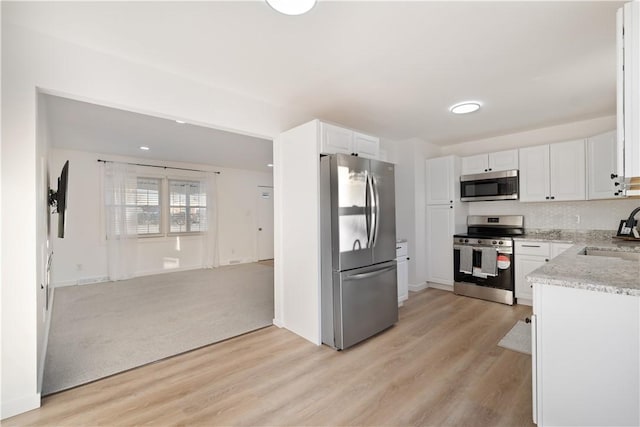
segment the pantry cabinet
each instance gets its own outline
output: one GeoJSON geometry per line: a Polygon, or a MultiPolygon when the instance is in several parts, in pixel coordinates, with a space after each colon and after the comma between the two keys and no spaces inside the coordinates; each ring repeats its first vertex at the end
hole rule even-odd
{"type": "Polygon", "coordinates": [[[466,230],[466,219],[468,211],[467,204],[460,202],[459,177],[460,179],[461,163],[460,158],[456,156],[447,156],[438,158],[428,159],[426,163],[426,208],[427,282],[445,285],[447,290],[453,287],[453,235],[466,230]]]}
{"type": "Polygon", "coordinates": [[[398,301],[398,305],[402,305],[407,300],[409,295],[408,292],[408,245],[406,241],[399,241],[396,245],[397,274],[398,301]]]}
{"type": "Polygon", "coordinates": [[[490,153],[464,157],[462,159],[462,174],[465,175],[518,169],[518,149],[490,153]]]}
{"type": "Polygon", "coordinates": [[[334,154],[339,153],[356,155],[372,159],[378,159],[379,155],[379,138],[361,133],[345,128],[328,123],[320,122],[320,130],[321,134],[320,143],[320,152],[323,154],[334,154]]]}
{"type": "Polygon", "coordinates": [[[580,200],[586,200],[585,149],[585,140],[579,140],[525,148],[520,149],[520,200],[529,202],[553,200],[557,201],[580,200]]]}

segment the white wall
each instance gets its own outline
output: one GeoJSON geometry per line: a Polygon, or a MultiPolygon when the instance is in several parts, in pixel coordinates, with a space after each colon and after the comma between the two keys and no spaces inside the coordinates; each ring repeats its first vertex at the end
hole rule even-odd
{"type": "Polygon", "coordinates": [[[578,139],[596,135],[612,130],[616,128],[616,116],[607,116],[597,118],[558,125],[483,139],[463,142],[442,147],[443,155],[455,154],[460,156],[464,156],[503,150],[532,146],[578,139]]]}
{"type": "MultiPolygon", "coordinates": [[[[135,163],[157,164],[185,168],[221,171],[217,177],[218,235],[218,249],[221,265],[232,263],[257,261],[257,186],[272,186],[272,174],[253,171],[224,168],[199,164],[159,161],[72,150],[51,149],[52,183],[66,160],[70,162],[69,186],[66,235],[64,239],[52,237],[54,253],[52,272],[53,286],[80,284],[106,280],[108,276],[102,191],[102,165],[97,159],[117,160],[135,163]]],[[[138,240],[138,263],[134,275],[145,275],[180,270],[199,268],[203,266],[202,237],[192,235],[142,238],[138,240]]],[[[146,176],[189,178],[188,172],[146,168],[140,168],[139,174],[146,176]]]]}
{"type": "Polygon", "coordinates": [[[274,194],[275,233],[275,315],[274,324],[285,327],[315,344],[321,344],[320,289],[321,276],[320,265],[320,181],[319,172],[318,121],[315,120],[283,133],[274,140],[274,177],[276,190],[274,194]]]}
{"type": "MultiPolygon", "coordinates": [[[[284,107],[270,105],[220,88],[210,87],[183,77],[46,36],[11,24],[7,14],[2,14],[2,157],[1,162],[2,206],[20,206],[20,209],[2,209],[2,258],[1,262],[2,292],[2,343],[1,368],[2,376],[0,417],[4,418],[39,406],[39,394],[37,390],[38,331],[37,320],[43,304],[37,297],[39,262],[37,246],[46,236],[36,236],[38,218],[42,215],[38,200],[36,137],[36,95],[38,87],[54,94],[161,117],[187,119],[193,123],[269,138],[292,126],[292,122],[285,120],[284,107]],[[28,224],[20,228],[15,224],[28,224]]],[[[303,122],[305,118],[298,118],[293,112],[294,122],[303,122]]]]}

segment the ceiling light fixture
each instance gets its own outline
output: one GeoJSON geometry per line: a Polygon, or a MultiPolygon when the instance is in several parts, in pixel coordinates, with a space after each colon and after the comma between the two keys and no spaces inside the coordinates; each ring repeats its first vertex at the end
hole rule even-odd
{"type": "Polygon", "coordinates": [[[301,15],[310,11],[316,4],[317,0],[266,0],[266,3],[270,6],[275,10],[283,14],[293,16],[297,15],[301,15]]]}
{"type": "Polygon", "coordinates": [[[449,108],[450,112],[457,114],[465,114],[474,112],[480,109],[481,105],[479,102],[473,101],[464,101],[466,102],[459,103],[454,105],[449,108]]]}
{"type": "Polygon", "coordinates": [[[175,120],[176,123],[181,124],[185,124],[185,121],[179,120],[175,120]]]}
{"type": "Polygon", "coordinates": [[[147,146],[140,146],[139,149],[145,151],[147,151],[151,149],[147,146]]]}
{"type": "Polygon", "coordinates": [[[267,167],[273,167],[273,164],[269,163],[268,165],[267,163],[267,167]]]}

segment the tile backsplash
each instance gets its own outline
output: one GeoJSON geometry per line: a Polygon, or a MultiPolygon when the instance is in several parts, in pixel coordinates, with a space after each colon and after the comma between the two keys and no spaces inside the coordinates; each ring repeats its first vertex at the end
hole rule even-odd
{"type": "Polygon", "coordinates": [[[633,209],[640,206],[640,199],[617,199],[613,200],[599,200],[564,202],[550,202],[528,203],[513,201],[469,202],[469,215],[525,215],[525,228],[574,230],[616,230],[621,219],[626,219],[633,209]]]}

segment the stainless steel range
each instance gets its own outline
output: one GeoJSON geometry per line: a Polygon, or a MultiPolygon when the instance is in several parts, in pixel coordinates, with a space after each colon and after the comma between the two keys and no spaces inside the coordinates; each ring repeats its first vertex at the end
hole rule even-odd
{"type": "Polygon", "coordinates": [[[512,305],[515,301],[514,294],[514,269],[513,236],[524,235],[524,217],[520,215],[508,216],[467,216],[467,234],[455,234],[453,238],[454,256],[454,292],[458,294],[512,305]]]}

